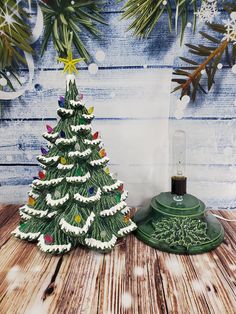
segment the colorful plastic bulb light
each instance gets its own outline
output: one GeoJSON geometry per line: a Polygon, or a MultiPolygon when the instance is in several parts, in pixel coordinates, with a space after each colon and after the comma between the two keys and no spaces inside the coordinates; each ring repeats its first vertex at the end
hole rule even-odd
{"type": "Polygon", "coordinates": [[[46,126],[48,133],[52,133],[53,132],[53,128],[49,125],[46,125],[46,126]]]}
{"type": "Polygon", "coordinates": [[[91,114],[94,112],[94,107],[90,107],[89,109],[88,107],[88,113],[91,114]]]}
{"type": "Polygon", "coordinates": [[[41,152],[43,155],[47,155],[48,153],[48,151],[43,147],[41,147],[41,152]]]}
{"type": "Polygon", "coordinates": [[[60,137],[63,138],[67,137],[66,136],[65,132],[62,130],[60,133],[60,137]]]}
{"type": "Polygon", "coordinates": [[[106,155],[105,149],[103,149],[99,151],[99,156],[101,157],[105,157],[106,155]]]}
{"type": "Polygon", "coordinates": [[[46,177],[45,173],[43,171],[39,171],[38,175],[41,180],[44,180],[46,177]]]}
{"type": "Polygon", "coordinates": [[[99,134],[99,132],[95,132],[93,135],[93,138],[94,140],[98,138],[99,134]]]}

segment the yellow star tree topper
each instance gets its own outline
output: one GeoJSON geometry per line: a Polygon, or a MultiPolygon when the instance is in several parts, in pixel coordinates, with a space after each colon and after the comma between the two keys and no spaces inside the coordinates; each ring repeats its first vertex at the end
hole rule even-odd
{"type": "Polygon", "coordinates": [[[69,72],[68,73],[68,74],[72,74],[73,72],[77,74],[78,72],[75,65],[78,63],[83,61],[84,59],[85,58],[81,58],[73,59],[72,51],[70,49],[68,52],[68,57],[66,58],[60,58],[59,56],[58,61],[64,63],[64,68],[63,73],[69,72]]]}

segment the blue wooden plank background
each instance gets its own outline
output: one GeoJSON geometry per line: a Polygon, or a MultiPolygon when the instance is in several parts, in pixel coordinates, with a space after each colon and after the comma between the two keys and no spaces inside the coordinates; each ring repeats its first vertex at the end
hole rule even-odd
{"type": "MultiPolygon", "coordinates": [[[[213,89],[208,96],[200,96],[195,104],[189,104],[181,120],[175,117],[177,95],[170,95],[171,88],[171,74],[174,66],[180,65],[178,55],[187,54],[187,49],[179,45],[179,37],[174,33],[169,33],[165,13],[149,39],[140,41],[125,31],[128,25],[127,21],[120,21],[121,5],[111,1],[104,7],[104,17],[110,26],[102,27],[103,35],[99,40],[84,36],[87,45],[99,67],[98,74],[90,74],[86,65],[82,65],[77,84],[83,93],[87,104],[95,106],[96,119],[93,126],[100,131],[111,161],[110,166],[112,171],[117,173],[119,178],[125,181],[130,194],[129,205],[145,207],[152,196],[169,188],[169,177],[171,173],[171,160],[169,152],[173,132],[178,129],[186,130],[187,137],[187,160],[188,190],[205,201],[208,207],[221,208],[234,208],[236,199],[236,185],[235,181],[236,169],[235,101],[236,97],[236,76],[228,68],[223,68],[213,89]],[[105,53],[105,59],[101,62],[96,61],[96,54],[100,49],[105,53]]],[[[45,124],[56,125],[57,97],[65,93],[65,79],[61,73],[61,65],[55,61],[56,55],[51,42],[48,50],[42,60],[38,54],[34,56],[35,70],[33,83],[22,97],[4,104],[0,125],[0,169],[1,173],[0,202],[25,202],[28,185],[39,169],[36,161],[41,145],[46,144],[41,135],[45,130],[45,124]]],[[[198,34],[193,36],[191,28],[187,28],[185,38],[189,42],[201,42],[198,34]]],[[[21,76],[27,78],[27,69],[22,69],[21,76]]],[[[42,38],[34,45],[39,51],[42,38]]]]}

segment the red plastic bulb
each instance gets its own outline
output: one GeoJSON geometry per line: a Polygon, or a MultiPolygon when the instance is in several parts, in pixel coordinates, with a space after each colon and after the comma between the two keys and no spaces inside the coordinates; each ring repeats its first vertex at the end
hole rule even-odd
{"type": "Polygon", "coordinates": [[[118,188],[119,191],[123,191],[124,187],[124,185],[122,183],[118,188]]]}
{"type": "Polygon", "coordinates": [[[53,243],[53,237],[49,234],[47,234],[44,236],[45,244],[49,244],[53,243]]]}
{"type": "Polygon", "coordinates": [[[44,180],[46,176],[44,172],[40,171],[39,171],[38,175],[41,180],[44,180]]]}
{"type": "Polygon", "coordinates": [[[93,139],[97,139],[99,134],[99,132],[95,132],[93,135],[93,139]]]}

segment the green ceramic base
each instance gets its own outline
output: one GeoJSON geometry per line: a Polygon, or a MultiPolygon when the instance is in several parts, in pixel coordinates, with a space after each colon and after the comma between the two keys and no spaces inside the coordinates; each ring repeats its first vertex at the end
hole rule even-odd
{"type": "Polygon", "coordinates": [[[162,193],[152,199],[150,206],[150,210],[146,216],[141,221],[137,223],[138,227],[137,231],[135,233],[138,238],[153,247],[166,252],[181,254],[196,254],[210,251],[216,248],[224,240],[224,231],[222,226],[218,220],[209,212],[205,212],[205,204],[195,197],[189,194],[184,195],[182,204],[176,203],[173,199],[173,195],[169,192],[162,193]]]}

